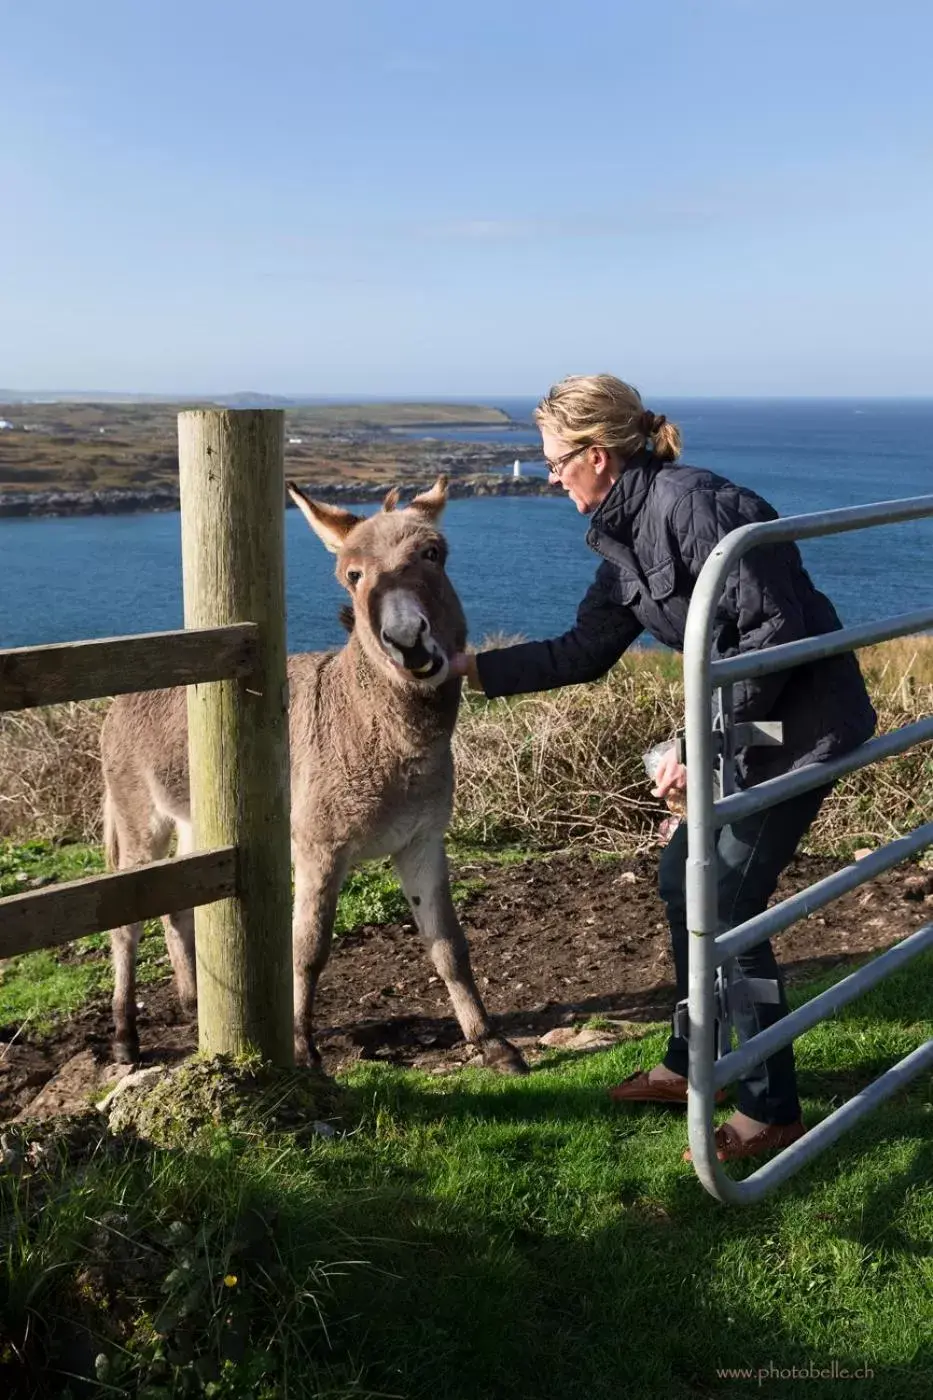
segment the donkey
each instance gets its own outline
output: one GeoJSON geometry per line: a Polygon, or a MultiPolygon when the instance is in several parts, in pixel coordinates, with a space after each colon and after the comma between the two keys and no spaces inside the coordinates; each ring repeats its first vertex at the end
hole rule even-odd
{"type": "MultiPolygon", "coordinates": [[[[293,861],[295,869],[293,936],[296,1061],[320,1064],[312,1029],[315,989],[329,957],[338,895],[349,869],[365,859],[390,856],[438,975],[444,980],[464,1037],[480,1048],[484,1065],[504,1073],[523,1074],[528,1068],[517,1049],[494,1030],[473,978],[467,944],[452,901],[444,839],[452,808],[454,780],[451,739],[458,712],[461,680],[450,675],[449,659],[466,645],[466,624],[459,599],[445,570],[446,544],[437,524],[446,502],[446,476],[399,510],[399,491],[390,491],[380,512],[368,518],[309,499],[291,482],[287,492],[326,547],[337,555],[336,572],[352,603],[340,613],[350,635],[339,652],[295,654],[288,662],[293,861]]],[[[192,851],[185,690],[179,688],[117,696],[102,727],[105,841],[110,869],[122,869],[166,856],[174,831],[179,855],[192,851]]],[[[135,993],[135,965],[140,923],[113,930],[115,1060],[133,1064],[139,1057],[135,993]]],[[[164,916],[165,935],[181,1006],[190,1015],[197,1013],[193,910],[164,916]]]]}

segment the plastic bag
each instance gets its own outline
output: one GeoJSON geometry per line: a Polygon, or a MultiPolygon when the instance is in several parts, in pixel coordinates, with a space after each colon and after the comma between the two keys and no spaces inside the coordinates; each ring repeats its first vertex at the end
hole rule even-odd
{"type": "MultiPolygon", "coordinates": [[[[671,790],[664,799],[671,815],[663,819],[658,829],[658,837],[661,844],[665,845],[670,841],[686,814],[686,793],[680,790],[671,790]]],[[[643,764],[650,781],[655,782],[662,757],[676,747],[676,740],[668,740],[654,746],[643,754],[643,764]]]]}
{"type": "MultiPolygon", "coordinates": [[[[648,776],[654,783],[663,756],[676,748],[676,740],[668,740],[654,746],[643,754],[643,763],[648,776]]],[[[683,818],[686,814],[686,795],[684,791],[673,789],[667,793],[664,800],[670,811],[679,818],[683,818]]]]}

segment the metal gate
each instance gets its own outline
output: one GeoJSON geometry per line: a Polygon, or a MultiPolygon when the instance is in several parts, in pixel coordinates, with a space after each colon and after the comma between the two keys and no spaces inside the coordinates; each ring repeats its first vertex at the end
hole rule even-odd
{"type": "MultiPolygon", "coordinates": [[[[720,1202],[747,1203],[757,1201],[835,1141],[842,1133],[933,1063],[933,1039],[904,1058],[742,1182],[729,1178],[716,1156],[713,1134],[714,1095],[722,1088],[933,945],[933,924],[927,925],[734,1050],[725,1043],[717,1047],[716,1022],[729,1026],[728,999],[733,992],[732,960],[760,942],[933,843],[933,820],[738,926],[722,932],[718,930],[716,830],[933,737],[933,716],[869,741],[842,758],[812,764],[738,792],[733,791],[732,758],[736,747],[756,736],[732,722],[732,684],[933,627],[933,607],[717,661],[711,655],[715,611],[729,572],[755,547],[933,516],[933,495],[785,518],[741,527],[725,537],[711,553],[697,579],[687,620],[684,653],[688,851],[686,885],[689,944],[688,1036],[689,1052],[688,1130],[693,1162],[701,1182],[720,1202]],[[713,781],[718,768],[722,796],[715,797],[713,781]],[[711,721],[713,692],[718,698],[716,722],[711,721]]],[[[758,740],[775,743],[774,727],[761,726],[758,740]]]]}

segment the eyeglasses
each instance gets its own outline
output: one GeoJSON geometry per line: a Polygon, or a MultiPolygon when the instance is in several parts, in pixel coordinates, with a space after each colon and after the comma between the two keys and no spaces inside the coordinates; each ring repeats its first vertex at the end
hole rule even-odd
{"type": "Polygon", "coordinates": [[[569,461],[587,449],[591,444],[580,444],[569,452],[563,455],[553,462],[545,456],[544,460],[550,473],[560,481],[563,469],[569,461]]]}

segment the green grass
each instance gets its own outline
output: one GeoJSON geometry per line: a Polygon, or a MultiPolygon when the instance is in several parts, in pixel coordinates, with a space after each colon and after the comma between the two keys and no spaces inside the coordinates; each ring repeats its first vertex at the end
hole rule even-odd
{"type": "MultiPolygon", "coordinates": [[[[60,948],[43,950],[0,962],[0,1026],[17,1026],[28,1022],[31,1034],[47,1032],[61,1016],[72,1015],[92,997],[111,993],[112,985],[108,934],[93,934],[60,948]]],[[[0,898],[36,887],[34,882],[72,881],[104,870],[101,849],[87,845],[59,845],[38,840],[20,844],[0,840],[0,898]]],[[[365,924],[380,924],[410,917],[409,909],[388,861],[370,862],[349,876],[339,901],[335,927],[338,936],[365,924]]],[[[169,968],[159,919],[146,923],[138,954],[138,979],[141,984],[165,976],[169,968]]],[[[451,886],[455,903],[461,908],[483,884],[481,876],[456,879],[451,886]]],[[[459,858],[491,858],[471,848],[463,848],[459,858]]],[[[523,853],[516,848],[501,853],[502,860],[522,859],[523,853]]]]}
{"type": "MultiPolygon", "coordinates": [[[[108,934],[98,932],[59,948],[47,949],[0,961],[0,1026],[15,1027],[28,1023],[30,1034],[47,1032],[59,1018],[74,1014],[93,997],[109,993],[112,989],[108,934]]],[[[0,840],[0,898],[38,887],[30,882],[48,883],[75,880],[104,871],[103,855],[98,847],[81,844],[59,846],[39,840],[21,844],[0,840]]],[[[138,981],[143,984],[165,976],[169,967],[159,920],[147,922],[138,950],[138,981]]]]}
{"type": "MultiPolygon", "coordinates": [[[[857,1394],[919,1398],[933,1383],[933,1216],[930,1078],[924,1077],[764,1203],[747,1209],[721,1207],[706,1195],[680,1156],[686,1140],[684,1117],[661,1110],[621,1111],[606,1100],[604,1086],[661,1054],[664,1032],[655,1026],[639,1041],[579,1059],[556,1050],[525,1080],[501,1080],[472,1069],[444,1079],[367,1064],[348,1075],[351,1133],[298,1146],[290,1137],[260,1134],[235,1140],[220,1130],[198,1151],[144,1149],[127,1158],[99,1156],[56,1181],[37,1214],[9,1178],[0,1179],[9,1221],[7,1310],[14,1340],[29,1314],[34,1329],[76,1304],[70,1291],[100,1246],[100,1220],[115,1211],[123,1249],[147,1262],[124,1287],[133,1305],[116,1339],[109,1309],[86,1298],[108,1382],[121,1394],[422,1397],[426,1400],[603,1400],[776,1393],[781,1383],[720,1378],[722,1368],[871,1367],[857,1394]],[[240,1359],[223,1364],[230,1326],[239,1330],[240,1359]],[[175,1314],[184,1299],[190,1310],[183,1328],[175,1314]]],[[[799,1043],[801,1085],[811,1122],[933,1030],[933,958],[926,959],[799,1043]]],[[[836,1396],[839,1382],[815,1379],[804,1393],[836,1396]]]]}
{"type": "MultiPolygon", "coordinates": [[[[499,1079],[475,1069],[440,1078],[364,1062],[346,1077],[349,1131],[333,1139],[215,1128],[186,1148],[111,1145],[29,1175],[0,1174],[0,1393],[28,1396],[14,1347],[38,1357],[52,1395],[66,1392],[52,1364],[100,1378],[79,1395],[271,1397],[403,1397],[407,1400],[658,1400],[787,1393],[792,1381],[756,1376],[769,1369],[871,1367],[855,1394],[919,1400],[933,1388],[933,1082],[927,1073],[765,1202],[750,1208],[723,1208],[707,1196],[680,1155],[687,1140],[684,1116],[660,1110],[621,1110],[606,1099],[604,1087],[662,1054],[665,1028],[654,1026],[642,1038],[587,1057],[553,1050],[526,1080],[499,1079]],[[81,1321],[81,1347],[61,1319],[81,1321]],[[746,1379],[719,1376],[726,1368],[753,1370],[746,1379]]],[[[807,1120],[814,1122],[933,1032],[933,956],[927,956],[797,1042],[801,1087],[807,1120]]],[[[810,1378],[804,1395],[837,1396],[840,1382],[810,1378]]],[[[390,896],[376,868],[370,907],[390,896]]],[[[826,986],[826,980],[793,992],[795,1005],[826,986]]]]}
{"type": "MultiPolygon", "coordinates": [[[[341,892],[335,922],[335,933],[339,935],[353,930],[362,925],[382,924],[410,918],[411,912],[389,861],[369,862],[350,873],[341,892]]],[[[483,884],[482,878],[463,878],[451,880],[451,891],[455,904],[462,907],[483,884]]]]}
{"type": "Polygon", "coordinates": [[[104,868],[102,854],[99,847],[81,844],[55,846],[48,841],[35,840],[22,843],[0,840],[0,897],[21,893],[37,886],[30,882],[63,881],[78,879],[101,872],[104,868]]]}

